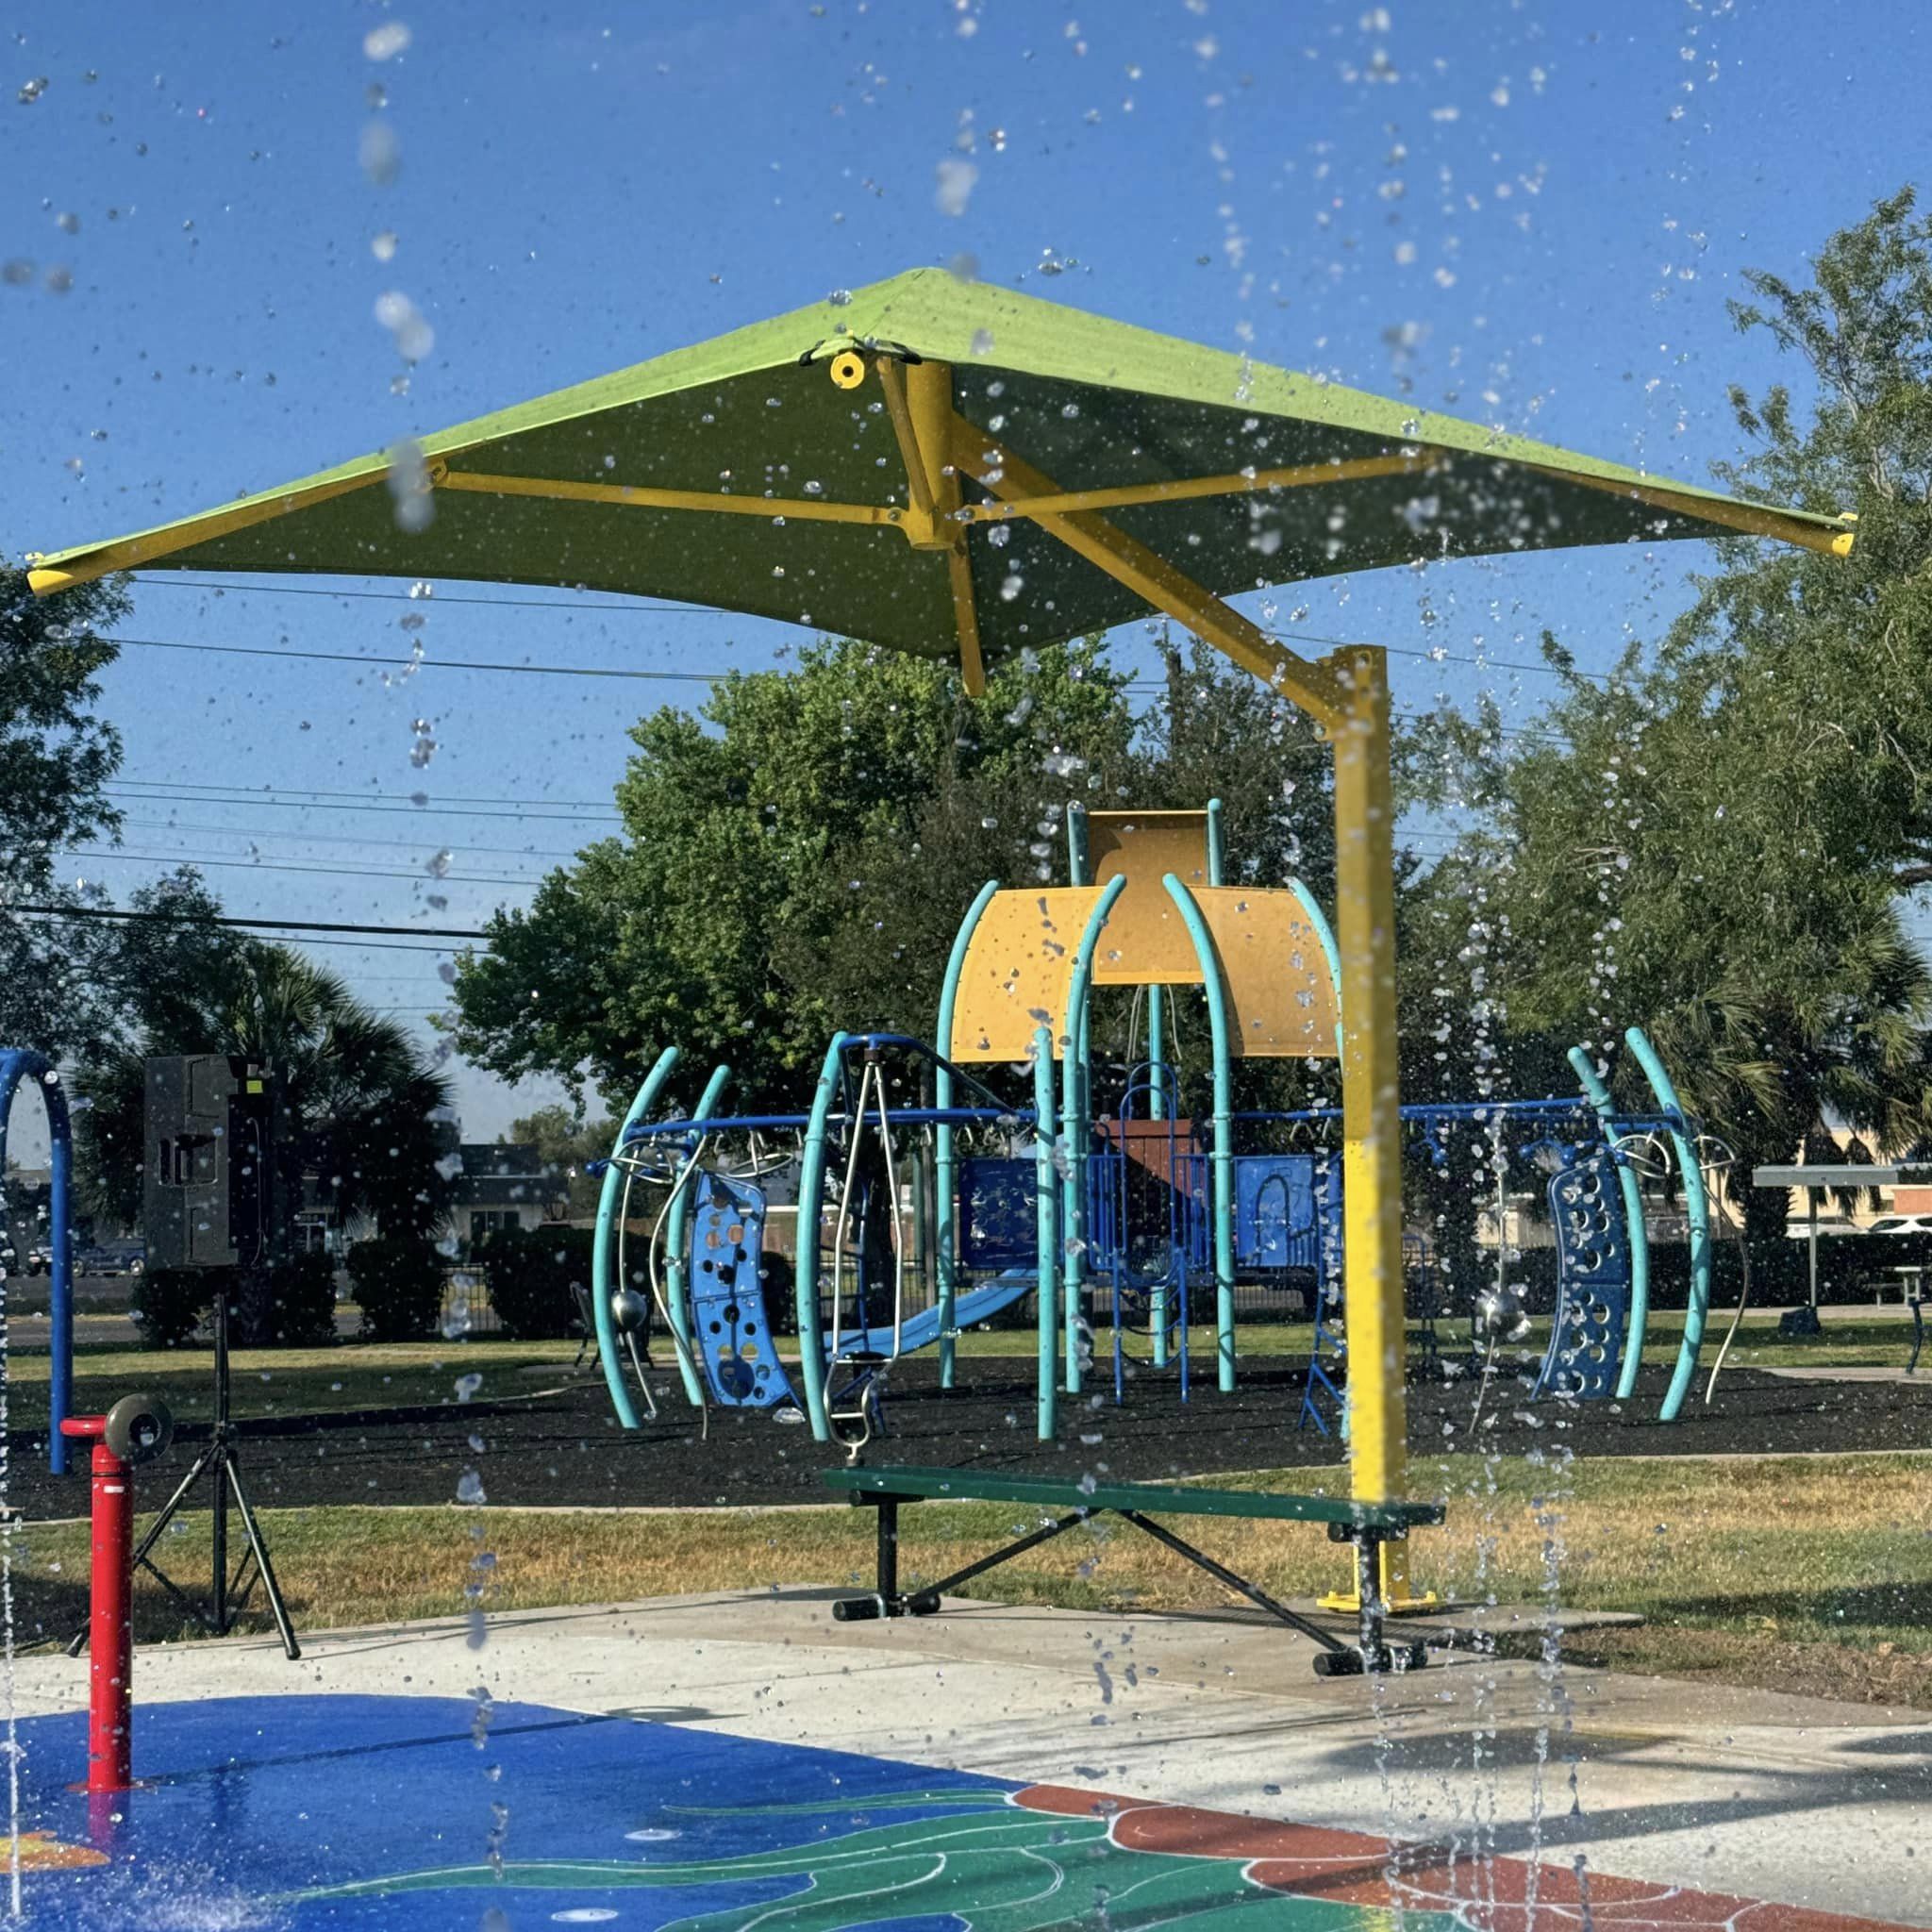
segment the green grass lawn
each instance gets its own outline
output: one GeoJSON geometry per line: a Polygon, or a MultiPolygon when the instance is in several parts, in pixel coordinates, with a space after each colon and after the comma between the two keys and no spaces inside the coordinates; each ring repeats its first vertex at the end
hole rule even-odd
{"type": "MultiPolygon", "coordinates": [[[[1541,1603],[1551,1589],[1563,1606],[1641,1612],[1641,1628],[1579,1633],[1565,1644],[1573,1662],[1932,1708],[1932,1455],[1729,1461],[1582,1461],[1562,1472],[1515,1459],[1493,1469],[1472,1457],[1421,1459],[1414,1467],[1416,1491],[1437,1491],[1450,1507],[1446,1526],[1416,1536],[1411,1552],[1415,1581],[1467,1602],[1541,1603]]],[[[263,1518],[295,1618],[310,1629],[456,1614],[477,1586],[489,1609],[607,1603],[658,1594],[805,1584],[870,1586],[871,1521],[836,1504],[804,1509],[624,1513],[338,1507],[268,1511],[263,1518]]],[[[1086,1608],[1187,1609],[1226,1605],[1219,1586],[1151,1541],[1104,1518],[975,1581],[974,1595],[1086,1608]]],[[[10,1535],[17,1625],[25,1642],[64,1637],[83,1615],[87,1555],[84,1524],[23,1525],[10,1535]]],[[[1341,1558],[1316,1525],[1215,1522],[1211,1549],[1277,1595],[1307,1596],[1341,1581],[1341,1558]]],[[[1018,1507],[931,1504],[907,1515],[901,1557],[905,1581],[943,1574],[1032,1523],[1018,1507]]],[[[144,1577],[137,1595],[136,1630],[145,1640],[195,1634],[174,1604],[144,1577]]],[[[164,1541],[163,1561],[186,1579],[207,1573],[207,1515],[199,1514],[164,1541]]],[[[1340,1469],[1259,1473],[1256,1484],[1288,1490],[1341,1489],[1340,1469]]],[[[1511,1641],[1534,1648],[1535,1630],[1511,1641]]]]}
{"type": "MultiPolygon", "coordinates": [[[[567,1381],[575,1342],[438,1341],[380,1344],[350,1343],[331,1348],[236,1350],[232,1357],[232,1413],[241,1418],[271,1418],[353,1408],[455,1404],[457,1377],[475,1374],[482,1378],[472,1398],[479,1402],[528,1395],[567,1381]],[[521,1374],[541,1367],[556,1374],[521,1374]]],[[[149,1350],[120,1347],[76,1347],[74,1412],[97,1411],[133,1390],[157,1391],[168,1402],[177,1421],[207,1420],[212,1407],[212,1354],[208,1349],[149,1350]]],[[[10,1357],[8,1424],[15,1429],[46,1425],[50,1356],[22,1351],[10,1357]]]]}

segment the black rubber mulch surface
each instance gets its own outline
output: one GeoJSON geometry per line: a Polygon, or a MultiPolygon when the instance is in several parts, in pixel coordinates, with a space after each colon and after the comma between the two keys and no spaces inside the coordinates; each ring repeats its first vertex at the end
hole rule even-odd
{"type": "MultiPolygon", "coordinates": [[[[658,1374],[662,1420],[632,1435],[616,1427],[601,1379],[591,1374],[565,1394],[519,1403],[510,1377],[474,1405],[399,1419],[316,1419],[243,1436],[242,1463],[257,1506],[453,1504],[464,1473],[475,1470],[491,1504],[610,1507],[777,1504],[825,1500],[817,1472],[844,1462],[843,1451],[765,1414],[713,1410],[708,1440],[666,1371],[658,1374]]],[[[864,1459],[1145,1480],[1340,1461],[1340,1441],[1296,1426],[1302,1372],[1274,1361],[1245,1373],[1236,1392],[1220,1394],[1199,1377],[1185,1407],[1171,1374],[1141,1370],[1116,1407],[1108,1373],[1082,1397],[1062,1397],[1058,1441],[1038,1442],[1031,1365],[1018,1358],[962,1362],[964,1389],[941,1395],[933,1360],[922,1356],[893,1371],[886,1410],[888,1433],[871,1445],[864,1459]]],[[[1932,1448],[1932,1363],[1909,1383],[1809,1382],[1727,1369],[1710,1407],[1702,1403],[1703,1375],[1676,1424],[1655,1420],[1670,1374],[1647,1369],[1630,1404],[1530,1402],[1513,1370],[1497,1373],[1486,1393],[1480,1443],[1508,1456],[1565,1444],[1577,1456],[1751,1455],[1932,1448]]],[[[1471,1432],[1475,1379],[1412,1385],[1408,1428],[1414,1458],[1476,1446],[1471,1432]]],[[[30,1519],[80,1515],[87,1509],[86,1475],[51,1478],[41,1456],[20,1445],[11,1457],[11,1503],[30,1519]]],[[[200,1446],[192,1437],[138,1475],[142,1507],[166,1497],[200,1446]]]]}

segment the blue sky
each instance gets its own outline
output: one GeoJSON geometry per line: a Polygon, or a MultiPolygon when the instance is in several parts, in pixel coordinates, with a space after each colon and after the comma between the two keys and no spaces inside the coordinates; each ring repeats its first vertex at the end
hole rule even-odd
{"type": "MultiPolygon", "coordinates": [[[[16,558],[172,517],[916,264],[972,257],[986,279],[1696,480],[1740,449],[1724,392],[1778,374],[1768,340],[1737,338],[1724,312],[1746,266],[1801,275],[1807,251],[1911,175],[1924,147],[1927,50],[1916,8],[1844,0],[1826,10],[1793,0],[1124,0],[1071,8],[1000,0],[771,0],[769,5],[130,5],[58,0],[10,8],[0,98],[0,548],[16,558]],[[408,296],[435,334],[412,370],[375,311],[385,292],[408,296]],[[959,213],[941,206],[941,164],[972,180],[959,213]],[[368,37],[400,27],[408,45],[375,60],[368,37]],[[399,164],[388,182],[365,164],[388,142],[399,164]]],[[[468,927],[603,827],[637,711],[703,687],[456,672],[456,657],[693,674],[767,662],[802,635],[739,617],[446,584],[412,605],[397,583],[195,586],[143,584],[103,703],[126,738],[125,855],[72,862],[120,890],[192,856],[236,913],[468,927]],[[362,664],[162,648],[169,642],[355,654],[362,664]],[[413,765],[421,718],[436,748],[413,765]],[[420,639],[424,668],[394,677],[420,639]]],[[[1667,622],[1701,553],[1684,545],[1457,564],[1280,591],[1273,614],[1289,628],[1452,655],[1396,660],[1399,708],[1487,689],[1526,709],[1548,685],[1492,664],[1528,658],[1547,625],[1592,665],[1667,622]]],[[[419,1026],[442,994],[437,953],[334,946],[322,955],[419,1026]]],[[[457,1066],[467,1130],[493,1134],[512,1110],[504,1089],[457,1066]]]]}

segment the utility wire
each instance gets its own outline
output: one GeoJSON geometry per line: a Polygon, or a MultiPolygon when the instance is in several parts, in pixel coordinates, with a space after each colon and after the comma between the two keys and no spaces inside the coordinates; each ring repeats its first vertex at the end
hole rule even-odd
{"type": "MultiPolygon", "coordinates": [[[[750,615],[709,605],[666,602],[608,603],[567,597],[498,598],[438,593],[414,598],[407,592],[333,590],[319,587],[255,584],[221,585],[205,580],[140,575],[135,579],[144,586],[196,589],[224,594],[294,595],[407,603],[423,611],[439,604],[513,608],[551,608],[581,613],[586,611],[643,617],[666,614],[720,616],[741,619],[750,615]]],[[[1545,662],[1527,663],[1438,651],[1383,645],[1393,656],[1557,676],[1566,675],[1545,662]]],[[[1279,641],[1309,643],[1342,649],[1360,647],[1369,641],[1261,626],[1264,634],[1279,641]]],[[[1601,674],[1575,673],[1589,681],[1604,684],[1609,680],[1601,674]]],[[[587,673],[582,675],[641,675],[587,673]]]]}
{"type": "MultiPolygon", "coordinates": [[[[291,920],[272,920],[228,915],[208,915],[89,907],[72,907],[22,904],[6,908],[13,912],[47,917],[183,924],[209,924],[256,930],[408,936],[414,938],[485,940],[491,936],[481,929],[433,928],[410,925],[352,924],[291,920]]],[[[445,953],[449,948],[423,946],[371,948],[445,953]]]]}
{"type": "MultiPolygon", "coordinates": [[[[356,835],[281,830],[254,826],[186,824],[178,822],[125,818],[121,823],[125,826],[195,836],[262,838],[291,842],[314,842],[419,851],[437,842],[434,839],[391,840],[356,835]]],[[[464,855],[503,856],[541,859],[574,859],[579,856],[575,851],[528,847],[509,848],[481,846],[463,841],[459,848],[464,855]]],[[[205,800],[201,803],[219,804],[224,802],[205,800]]]]}
{"type": "Polygon", "coordinates": [[[409,880],[431,885],[480,883],[532,887],[542,883],[539,875],[479,875],[453,873],[439,875],[425,871],[365,868],[200,856],[188,853],[173,854],[77,847],[68,848],[74,855],[92,858],[268,872],[327,874],[345,876],[409,880]]]}

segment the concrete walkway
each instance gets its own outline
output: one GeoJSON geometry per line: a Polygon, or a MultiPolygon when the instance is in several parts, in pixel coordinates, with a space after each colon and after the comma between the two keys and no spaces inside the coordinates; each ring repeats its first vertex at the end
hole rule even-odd
{"type": "MultiPolygon", "coordinates": [[[[270,1695],[469,1696],[481,1685],[496,1699],[641,1717],[757,1740],[853,1751],[944,1769],[1126,1793],[1257,1817],[1452,1842],[1462,1858],[1483,1849],[1608,1874],[1918,1926],[1932,1926],[1932,1726],[1924,1716],[1788,1696],[1466,1657],[1384,1683],[1314,1677],[1307,1641],[1247,1614],[1126,1617],[954,1602],[935,1619],[846,1625],[832,1621],[830,1590],[662,1599],[605,1608],[536,1611],[490,1618],[481,1648],[459,1620],[308,1637],[299,1664],[264,1640],[150,1647],[137,1661],[139,1702],[270,1695]]],[[[36,1656],[17,1665],[21,1714],[74,1709],[85,1697],[86,1663],[36,1656]]]]}

